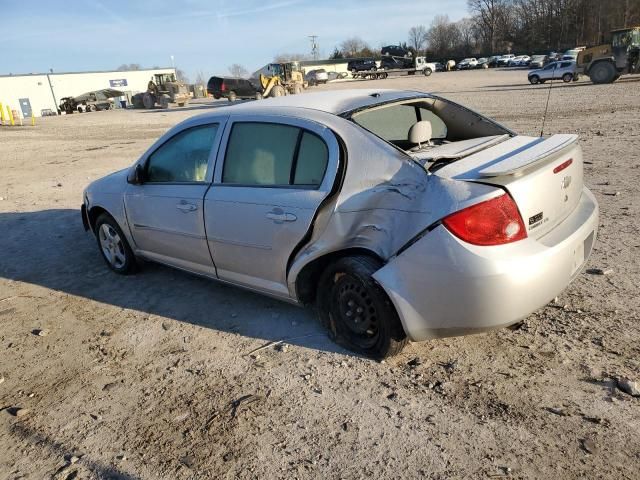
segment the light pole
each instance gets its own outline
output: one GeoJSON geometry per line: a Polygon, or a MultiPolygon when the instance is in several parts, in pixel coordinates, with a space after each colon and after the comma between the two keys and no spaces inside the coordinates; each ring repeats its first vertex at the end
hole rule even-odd
{"type": "Polygon", "coordinates": [[[171,55],[170,58],[171,58],[172,68],[174,68],[175,70],[174,55],[171,55]]]}

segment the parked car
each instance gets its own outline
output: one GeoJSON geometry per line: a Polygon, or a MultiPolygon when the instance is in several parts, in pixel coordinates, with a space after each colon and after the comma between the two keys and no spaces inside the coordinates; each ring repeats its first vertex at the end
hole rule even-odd
{"type": "Polygon", "coordinates": [[[377,70],[377,64],[375,60],[369,59],[364,60],[353,60],[348,63],[347,67],[348,71],[352,73],[356,73],[362,71],[373,70],[377,70]]]}
{"type": "MultiPolygon", "coordinates": [[[[584,187],[582,154],[577,135],[555,135],[545,138],[521,136],[481,115],[442,97],[411,91],[361,89],[310,93],[222,107],[185,120],[160,137],[132,166],[91,183],[84,191],[81,211],[84,227],[95,235],[99,251],[109,268],[120,275],[133,272],[141,259],[157,262],[302,305],[315,305],[332,338],[351,349],[376,358],[397,354],[408,341],[486,331],[515,323],[551,301],[580,273],[594,246],[598,224],[598,207],[594,196],[584,187]]],[[[179,278],[173,288],[180,294],[179,278]]]]}
{"type": "Polygon", "coordinates": [[[481,69],[485,69],[489,68],[489,59],[485,57],[483,57],[478,59],[475,68],[481,69]]]}
{"type": "Polygon", "coordinates": [[[308,72],[305,77],[309,85],[313,86],[321,84],[326,84],[328,81],[328,75],[325,69],[316,69],[308,72]]]}
{"type": "Polygon", "coordinates": [[[415,62],[414,58],[410,57],[384,56],[383,56],[380,63],[380,68],[384,70],[413,68],[415,66],[415,62]]]}
{"type": "Polygon", "coordinates": [[[531,70],[528,74],[528,79],[531,84],[545,83],[548,80],[557,79],[561,79],[566,83],[578,80],[577,66],[575,61],[562,61],[558,62],[554,62],[550,63],[541,69],[531,70]]]}
{"type": "Polygon", "coordinates": [[[489,68],[494,68],[499,66],[498,63],[499,60],[501,56],[495,55],[490,57],[489,56],[488,63],[489,68]]]}
{"type": "Polygon", "coordinates": [[[507,64],[509,67],[526,66],[530,61],[530,57],[526,55],[519,55],[521,56],[516,56],[510,59],[507,64]]]}
{"type": "Polygon", "coordinates": [[[437,72],[441,72],[445,71],[445,65],[439,62],[435,62],[434,64],[436,73],[437,72]]]}
{"type": "Polygon", "coordinates": [[[476,58],[465,58],[457,64],[457,69],[460,70],[468,69],[472,69],[476,67],[478,62],[476,58]]]}
{"type": "Polygon", "coordinates": [[[384,56],[390,56],[407,57],[411,56],[411,52],[405,49],[400,46],[395,45],[383,46],[380,53],[384,56]]]}
{"type": "Polygon", "coordinates": [[[231,103],[237,99],[258,99],[262,98],[262,89],[258,86],[258,82],[240,78],[229,78],[212,76],[209,80],[207,86],[207,93],[211,95],[216,99],[227,98],[231,103]]]}
{"type": "Polygon", "coordinates": [[[498,66],[507,66],[510,60],[516,56],[513,54],[506,54],[500,56],[497,61],[498,66]]]}
{"type": "Polygon", "coordinates": [[[530,63],[529,64],[529,68],[533,69],[537,69],[542,68],[548,63],[548,56],[546,55],[534,55],[531,59],[530,63]]]}

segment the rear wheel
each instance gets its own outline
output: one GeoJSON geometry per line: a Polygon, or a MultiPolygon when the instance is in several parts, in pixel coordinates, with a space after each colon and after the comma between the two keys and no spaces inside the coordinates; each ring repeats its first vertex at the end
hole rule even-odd
{"type": "Polygon", "coordinates": [[[103,213],[98,218],[95,225],[95,231],[99,248],[103,258],[111,270],[117,273],[125,275],[135,272],[136,266],[136,262],[135,257],[123,233],[115,221],[110,215],[103,213]]]}
{"type": "Polygon", "coordinates": [[[589,77],[593,83],[598,84],[612,83],[615,79],[617,71],[613,64],[607,61],[601,61],[592,66],[589,72],[589,77]]]}
{"type": "Polygon", "coordinates": [[[234,91],[230,91],[228,95],[228,101],[230,102],[234,102],[237,100],[237,96],[235,92],[234,91]]]}
{"type": "Polygon", "coordinates": [[[262,93],[258,92],[256,92],[255,96],[255,100],[259,100],[263,99],[263,97],[262,93]]]}
{"type": "Polygon", "coordinates": [[[535,75],[532,75],[529,79],[530,83],[534,85],[539,83],[540,81],[540,80],[539,76],[535,75]]]}
{"type": "Polygon", "coordinates": [[[568,83],[572,81],[573,79],[573,75],[569,73],[567,73],[562,76],[562,78],[563,82],[568,83]]]}
{"type": "Polygon", "coordinates": [[[371,276],[383,265],[378,261],[368,256],[354,256],[340,259],[328,267],[321,279],[319,287],[318,308],[321,319],[329,328],[331,335],[336,342],[352,350],[377,359],[381,359],[398,354],[408,342],[396,310],[383,289],[375,281],[371,276]]]}
{"type": "Polygon", "coordinates": [[[154,108],[155,104],[155,96],[154,96],[148,92],[143,95],[143,104],[145,109],[150,109],[154,108]]]}

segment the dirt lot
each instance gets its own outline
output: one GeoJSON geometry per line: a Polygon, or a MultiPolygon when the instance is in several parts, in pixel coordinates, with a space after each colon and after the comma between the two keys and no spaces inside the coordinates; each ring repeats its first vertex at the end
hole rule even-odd
{"type": "MultiPolygon", "coordinates": [[[[527,318],[521,325],[489,334],[412,344],[400,357],[382,364],[357,357],[330,343],[311,312],[156,265],[146,265],[141,273],[125,279],[109,272],[101,260],[93,238],[82,230],[79,212],[82,188],[92,180],[131,164],[161,133],[180,120],[225,103],[214,102],[166,111],[116,111],[42,119],[35,128],[0,128],[0,478],[14,479],[395,478],[637,478],[640,467],[640,400],[618,390],[615,379],[623,375],[640,381],[640,195],[640,76],[602,87],[583,82],[553,87],[546,133],[579,133],[584,151],[586,182],[601,204],[600,234],[588,268],[613,269],[606,276],[583,273],[556,301],[527,318]],[[288,339],[285,348],[266,348],[251,356],[252,350],[280,339],[288,339]]],[[[483,112],[522,133],[538,135],[548,89],[526,85],[525,72],[491,70],[328,85],[317,89],[360,88],[410,88],[435,92],[483,112]]]]}

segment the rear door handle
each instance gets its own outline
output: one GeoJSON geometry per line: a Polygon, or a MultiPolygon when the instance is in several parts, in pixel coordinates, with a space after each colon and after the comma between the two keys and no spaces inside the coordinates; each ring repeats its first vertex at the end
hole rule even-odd
{"type": "Polygon", "coordinates": [[[190,212],[194,211],[198,209],[197,205],[184,201],[182,201],[176,205],[176,208],[180,210],[184,213],[190,212]]]}
{"type": "Polygon", "coordinates": [[[273,211],[266,214],[266,218],[267,218],[277,223],[284,222],[293,222],[297,220],[297,218],[294,214],[281,211],[273,211]]]}

